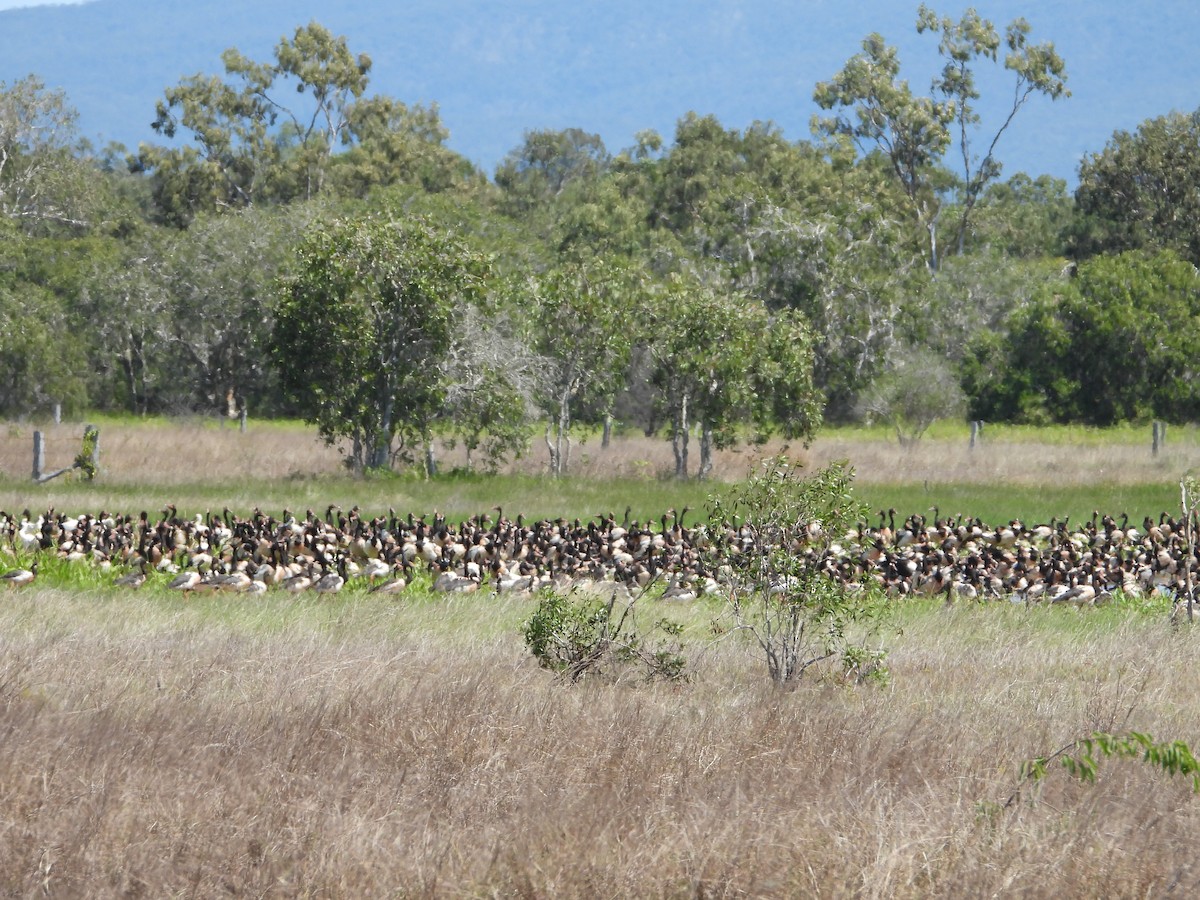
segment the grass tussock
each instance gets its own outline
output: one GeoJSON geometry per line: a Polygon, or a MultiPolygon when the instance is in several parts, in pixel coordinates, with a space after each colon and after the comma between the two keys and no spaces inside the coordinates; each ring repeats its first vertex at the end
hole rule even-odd
{"type": "Polygon", "coordinates": [[[891,684],[883,689],[810,681],[787,693],[769,687],[761,660],[734,634],[713,645],[693,637],[694,680],[685,685],[590,682],[568,687],[531,663],[517,633],[528,603],[473,596],[450,607],[417,596],[381,604],[370,598],[257,607],[226,598],[194,601],[40,589],[6,596],[0,611],[0,733],[0,893],[14,896],[413,895],[567,897],[622,896],[1147,896],[1194,892],[1200,877],[1192,846],[1200,808],[1189,788],[1129,760],[1104,763],[1096,785],[1077,784],[1060,771],[1005,812],[994,808],[1013,792],[1020,763],[1097,729],[1131,728],[1196,742],[1193,691],[1183,676],[1200,662],[1193,636],[1172,632],[1159,618],[1084,615],[1069,610],[911,607],[891,644],[891,684]]]}

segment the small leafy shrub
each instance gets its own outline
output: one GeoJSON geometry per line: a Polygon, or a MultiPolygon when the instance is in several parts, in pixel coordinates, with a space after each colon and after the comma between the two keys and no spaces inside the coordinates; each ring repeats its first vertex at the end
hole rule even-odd
{"type": "Polygon", "coordinates": [[[649,631],[649,637],[638,632],[634,612],[636,600],[619,608],[616,596],[608,600],[585,594],[568,594],[548,589],[540,595],[537,607],[523,628],[525,642],[530,651],[543,667],[557,672],[574,683],[589,675],[613,675],[620,670],[637,669],[648,679],[684,680],[686,663],[680,639],[681,627],[664,619],[657,622],[649,631]]]}
{"type": "Polygon", "coordinates": [[[784,456],[764,460],[762,471],[709,503],[709,531],[714,535],[725,534],[727,543],[714,546],[713,566],[727,566],[729,577],[728,603],[734,630],[751,633],[764,655],[769,676],[777,685],[791,684],[813,667],[826,662],[840,664],[843,675],[859,680],[886,682],[885,651],[872,645],[888,614],[885,595],[862,584],[846,583],[840,573],[830,573],[827,568],[836,562],[830,546],[856,524],[866,511],[852,494],[852,470],[838,462],[805,478],[784,456]]]}
{"type": "Polygon", "coordinates": [[[890,673],[886,665],[887,654],[884,650],[858,644],[849,644],[843,649],[841,659],[843,675],[849,680],[861,683],[869,682],[885,687],[890,681],[890,673]]]}
{"type": "Polygon", "coordinates": [[[96,452],[98,444],[99,434],[98,430],[90,426],[85,429],[82,441],[81,452],[74,458],[73,467],[80,470],[84,480],[90,481],[94,480],[99,471],[96,462],[96,452]]]}

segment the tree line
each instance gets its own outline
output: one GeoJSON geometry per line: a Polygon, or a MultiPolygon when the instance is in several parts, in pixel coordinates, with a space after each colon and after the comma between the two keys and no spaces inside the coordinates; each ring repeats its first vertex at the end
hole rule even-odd
{"type": "Polygon", "coordinates": [[[315,22],[295,29],[264,62],[227,50],[219,74],[190,75],[165,91],[152,123],[163,143],[97,148],[78,138],[69,99],[32,76],[0,86],[0,415],[42,415],[53,405],[114,411],[304,417],[347,446],[356,469],[432,460],[433,438],[462,442],[481,467],[527,449],[536,430],[556,473],[568,472],[573,425],[637,427],[672,440],[678,476],[705,475],[714,448],[777,431],[807,439],[824,422],[883,420],[908,441],[939,417],[1102,425],[1138,419],[1193,420],[1200,405],[1200,377],[1188,351],[1200,331],[1200,111],[1155,117],[1083,158],[1073,195],[1059,178],[1002,171],[1003,140],[1028,102],[1069,102],[1065,61],[1020,18],[1000,29],[971,10],[955,21],[921,5],[915,27],[938,42],[941,70],[911,74],[878,33],[812,94],[822,110],[809,139],[789,140],[769,121],[731,130],[709,115],[686,112],[670,139],[648,130],[615,154],[584,129],[530,130],[489,176],[449,149],[439,110],[370,92],[371,60],[315,22]],[[1006,73],[1013,101],[996,123],[982,120],[977,78],[986,66],[1006,73]]]}

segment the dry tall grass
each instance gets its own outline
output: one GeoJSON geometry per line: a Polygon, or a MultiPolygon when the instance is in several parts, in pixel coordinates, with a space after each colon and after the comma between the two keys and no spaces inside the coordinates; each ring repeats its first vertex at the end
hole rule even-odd
{"type": "Polygon", "coordinates": [[[990,815],[979,804],[1008,797],[1020,762],[1097,728],[1137,727],[1160,737],[1197,738],[1190,673],[1200,661],[1196,642],[1156,621],[1103,619],[1061,610],[1026,612],[1000,607],[926,611],[909,617],[892,644],[893,685],[885,689],[806,683],[791,693],[769,688],[758,659],[734,639],[695,651],[696,681],[677,687],[593,683],[567,687],[530,663],[514,627],[528,608],[495,599],[378,604],[365,598],[241,607],[224,598],[190,602],[151,596],[75,595],[46,589],[4,597],[0,607],[0,893],[11,896],[595,896],[1133,897],[1194,894],[1200,882],[1194,848],[1200,805],[1189,789],[1130,761],[1105,764],[1095,786],[1052,773],[1038,802],[990,815]]]}
{"type": "MultiPolygon", "coordinates": [[[[964,427],[961,434],[925,438],[913,448],[901,447],[894,439],[833,430],[821,433],[808,449],[775,440],[760,446],[744,444],[715,453],[714,480],[741,479],[764,458],[784,451],[817,467],[836,459],[849,459],[862,483],[922,483],[1091,484],[1097,482],[1128,484],[1178,480],[1179,473],[1200,467],[1200,442],[1191,431],[1181,429],[1157,458],[1151,455],[1148,436],[1140,444],[1112,440],[1048,441],[1025,435],[990,438],[971,451],[964,427]]],[[[151,487],[217,481],[304,479],[345,474],[338,448],[323,443],[311,427],[253,422],[245,435],[234,425],[210,420],[105,423],[101,433],[101,459],[105,484],[151,487]]],[[[669,441],[634,434],[619,437],[605,450],[596,437],[574,443],[570,471],[575,477],[639,479],[669,477],[675,469],[669,441]]],[[[32,426],[10,423],[0,430],[0,474],[23,479],[31,470],[32,426]]],[[[69,465],[80,445],[81,424],[46,425],[48,469],[69,465]]],[[[539,441],[532,442],[529,454],[502,467],[505,472],[538,475],[546,473],[547,455],[539,441]]],[[[440,450],[441,463],[446,469],[466,464],[463,448],[440,450]]],[[[698,445],[693,450],[693,469],[698,460],[698,445]]]]}

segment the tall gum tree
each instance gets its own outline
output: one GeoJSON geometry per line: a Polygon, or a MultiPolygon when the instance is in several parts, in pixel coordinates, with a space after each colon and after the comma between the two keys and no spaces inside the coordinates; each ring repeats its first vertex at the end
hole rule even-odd
{"type": "Polygon", "coordinates": [[[336,36],[314,21],[278,43],[271,63],[256,63],[232,47],[221,54],[226,77],[193,75],[168,90],[157,104],[153,129],[170,140],[182,131],[190,134],[192,143],[179,148],[143,144],[128,163],[133,170],[153,174],[156,199],[167,221],[184,226],[198,210],[215,207],[245,207],[266,198],[310,198],[320,191],[335,147],[351,142],[352,106],[365,92],[372,61],[364,54],[352,55],[344,36],[336,36]],[[308,101],[283,100],[297,94],[308,101]]]}
{"type": "Polygon", "coordinates": [[[788,309],[770,313],[762,303],[741,293],[703,281],[695,276],[673,275],[656,292],[650,315],[646,346],[652,361],[651,379],[659,394],[659,401],[668,420],[675,462],[675,478],[689,478],[691,430],[698,427],[701,439],[698,477],[707,477],[713,469],[713,450],[733,445],[739,437],[739,427],[753,427],[760,436],[780,427],[789,438],[811,438],[821,417],[819,394],[813,385],[813,359],[811,333],[800,317],[788,309]]]}
{"type": "Polygon", "coordinates": [[[1080,258],[1103,252],[1119,252],[1132,249],[1171,249],[1195,265],[1200,265],[1200,110],[1189,113],[1173,113],[1143,121],[1135,132],[1117,131],[1102,152],[1088,155],[1081,164],[1076,203],[1082,218],[1081,233],[1074,237],[1074,251],[1080,258]]]}
{"type": "Polygon", "coordinates": [[[814,117],[813,128],[818,135],[851,141],[864,153],[879,152],[885,157],[908,198],[914,220],[925,235],[925,253],[927,266],[936,271],[940,260],[938,230],[946,192],[956,196],[955,240],[961,253],[976,202],[985,187],[1000,176],[1002,168],[996,154],[999,142],[1022,107],[1036,94],[1055,99],[1068,96],[1065,65],[1051,42],[1034,44],[1029,41],[1030,25],[1020,17],[1005,27],[1003,39],[994,25],[969,8],[957,22],[923,5],[918,10],[917,32],[940,34],[938,53],[946,61],[941,71],[933,77],[929,96],[917,96],[903,77],[897,51],[876,32],[862,41],[862,52],[853,56],[831,80],[817,84],[813,97],[822,109],[838,111],[833,117],[814,117]],[[984,141],[987,149],[981,158],[975,150],[975,136],[982,124],[975,102],[979,99],[975,68],[982,61],[999,64],[1002,45],[1005,49],[1003,67],[1014,76],[1013,98],[997,128],[984,141]],[[944,167],[950,148],[956,148],[961,164],[961,173],[953,176],[944,167]]]}
{"type": "Polygon", "coordinates": [[[596,258],[570,261],[535,278],[531,288],[536,302],[531,346],[546,360],[546,375],[539,402],[549,417],[546,436],[551,475],[565,475],[569,467],[571,419],[580,406],[589,405],[609,411],[624,382],[632,348],[632,326],[643,295],[642,274],[633,266],[606,259],[596,258]]]}
{"type": "Polygon", "coordinates": [[[75,151],[77,113],[60,90],[48,88],[38,77],[31,75],[8,84],[0,80],[0,215],[17,223],[28,233],[63,226],[75,231],[95,224],[94,203],[89,203],[99,181],[87,160],[75,151]]]}

